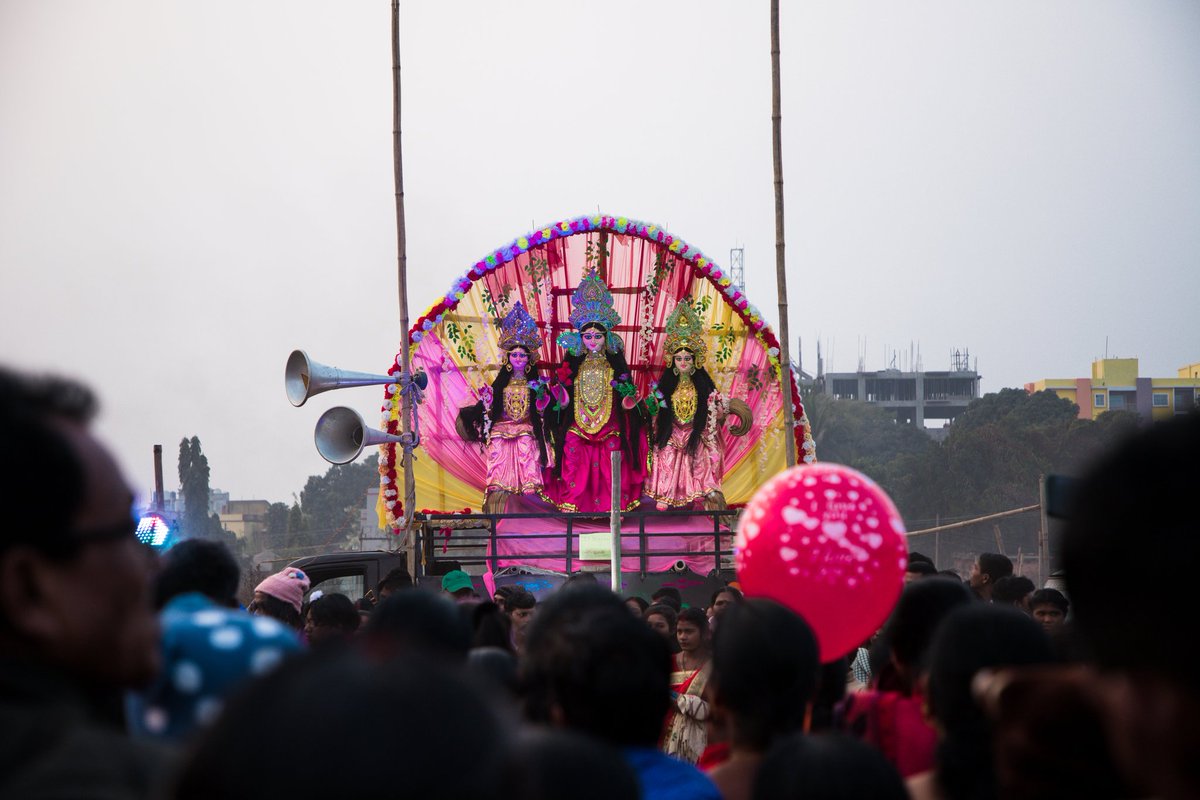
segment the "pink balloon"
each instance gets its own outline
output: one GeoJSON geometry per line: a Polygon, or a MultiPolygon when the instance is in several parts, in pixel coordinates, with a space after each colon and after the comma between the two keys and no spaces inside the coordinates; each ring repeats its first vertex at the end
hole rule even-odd
{"type": "Polygon", "coordinates": [[[842,465],[822,463],[794,467],[772,478],[760,488],[742,513],[736,539],[735,566],[745,595],[773,599],[801,614],[814,630],[823,663],[851,652],[879,628],[891,611],[901,591],[908,558],[904,524],[892,500],[868,476],[842,465]]]}

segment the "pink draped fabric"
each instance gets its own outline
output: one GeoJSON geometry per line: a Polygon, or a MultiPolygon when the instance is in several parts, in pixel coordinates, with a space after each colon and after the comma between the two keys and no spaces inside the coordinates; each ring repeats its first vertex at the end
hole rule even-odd
{"type": "MultiPolygon", "coordinates": [[[[622,320],[615,332],[621,337],[636,386],[643,396],[663,371],[663,327],[670,312],[683,299],[699,295],[701,280],[679,259],[672,268],[667,260],[676,258],[665,245],[629,235],[589,233],[554,240],[535,247],[480,278],[470,288],[471,295],[480,294],[487,319],[471,318],[478,336],[495,339],[494,320],[520,299],[542,331],[544,343],[538,354],[540,371],[546,376],[561,363],[563,355],[554,338],[569,329],[570,295],[589,266],[587,251],[604,243],[608,255],[597,260],[614,296],[614,306],[622,320]],[[657,292],[651,297],[645,290],[657,273],[657,292]],[[649,336],[642,338],[644,313],[648,313],[649,336]]],[[[426,399],[419,411],[423,450],[437,465],[482,495],[486,481],[485,461],[479,444],[462,442],[454,429],[458,409],[478,400],[471,383],[483,384],[486,371],[495,365],[476,364],[446,339],[445,324],[427,331],[413,353],[414,367],[426,369],[430,378],[426,399]]],[[[726,476],[764,436],[766,426],[779,413],[783,401],[777,381],[772,379],[768,355],[761,342],[739,326],[728,358],[720,364],[711,351],[706,365],[720,389],[729,396],[745,399],[753,411],[753,429],[744,437],[734,437],[724,430],[719,434],[726,476]]]]}
{"type": "Polygon", "coordinates": [[[672,427],[671,435],[666,448],[656,448],[653,454],[653,465],[647,480],[645,493],[661,507],[681,508],[691,506],[719,487],[723,473],[723,453],[720,447],[702,438],[694,454],[688,454],[687,447],[693,424],[676,422],[672,427]]]}

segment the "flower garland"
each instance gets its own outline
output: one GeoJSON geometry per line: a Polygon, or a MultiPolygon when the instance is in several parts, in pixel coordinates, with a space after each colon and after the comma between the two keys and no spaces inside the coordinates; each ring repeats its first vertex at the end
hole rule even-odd
{"type": "Polygon", "coordinates": [[[730,404],[728,399],[722,392],[712,391],[709,396],[707,404],[708,408],[706,426],[704,437],[707,442],[716,444],[719,426],[718,419],[723,423],[729,413],[730,404]]]}

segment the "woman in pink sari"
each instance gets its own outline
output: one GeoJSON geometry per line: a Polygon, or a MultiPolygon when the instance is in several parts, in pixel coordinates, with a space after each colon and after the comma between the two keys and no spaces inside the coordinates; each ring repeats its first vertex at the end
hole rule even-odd
{"type": "Polygon", "coordinates": [[[510,495],[535,494],[542,490],[544,468],[553,462],[553,450],[548,449],[541,411],[537,407],[537,386],[536,354],[541,342],[536,323],[518,301],[501,323],[500,349],[506,353],[505,363],[490,386],[482,387],[480,402],[459,411],[457,430],[464,440],[482,442],[486,467],[486,486],[483,510],[488,513],[502,513],[510,495]]]}
{"type": "Polygon", "coordinates": [[[606,512],[611,510],[611,452],[621,451],[620,480],[621,510],[627,510],[639,504],[645,477],[644,435],[638,415],[632,411],[632,399],[618,390],[618,385],[631,387],[630,374],[621,339],[612,331],[620,321],[607,287],[594,270],[587,274],[573,293],[570,320],[576,330],[559,334],[558,343],[567,353],[564,362],[566,377],[558,391],[563,399],[555,438],[557,466],[546,483],[543,497],[563,511],[606,512]]]}

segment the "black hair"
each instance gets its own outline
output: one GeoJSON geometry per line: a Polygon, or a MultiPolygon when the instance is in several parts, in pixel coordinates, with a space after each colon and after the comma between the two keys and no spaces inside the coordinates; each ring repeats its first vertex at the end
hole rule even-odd
{"type": "Polygon", "coordinates": [[[648,606],[643,612],[643,619],[648,620],[650,616],[655,615],[661,616],[668,622],[672,636],[675,633],[678,620],[678,615],[674,608],[666,604],[659,603],[648,606]]]}
{"type": "Polygon", "coordinates": [[[1011,560],[1002,554],[992,553],[981,553],[978,558],[979,569],[981,573],[987,575],[993,584],[1002,578],[1013,574],[1013,565],[1011,560]]]}
{"type": "Polygon", "coordinates": [[[197,539],[187,539],[171,547],[161,558],[161,567],[155,583],[155,600],[157,608],[161,608],[174,597],[191,592],[199,592],[218,604],[226,606],[236,606],[235,596],[239,585],[240,568],[229,547],[220,541],[197,539]]]}
{"type": "Polygon", "coordinates": [[[382,797],[396,794],[397,774],[404,774],[404,791],[414,797],[479,798],[491,796],[504,776],[510,757],[506,726],[479,691],[455,671],[414,657],[376,665],[340,648],[292,658],[230,699],[212,727],[202,735],[178,776],[173,796],[180,800],[342,797],[382,797]],[[369,731],[369,735],[321,735],[312,728],[315,719],[329,731],[369,731]],[[397,710],[403,709],[403,723],[397,723],[397,710]]]}
{"type": "Polygon", "coordinates": [[[1030,597],[1029,604],[1031,610],[1035,607],[1041,605],[1052,605],[1059,609],[1064,615],[1068,613],[1070,604],[1068,598],[1056,589],[1049,588],[1034,591],[1030,597]]]}
{"type": "Polygon", "coordinates": [[[0,483],[0,507],[4,507],[6,517],[0,536],[0,553],[15,545],[31,546],[47,557],[66,560],[78,553],[80,543],[69,534],[85,500],[86,478],[84,465],[67,435],[56,427],[55,420],[86,426],[95,415],[97,406],[94,394],[80,383],[55,377],[32,377],[0,368],[0,439],[4,444],[0,470],[6,477],[0,483]]]}
{"type": "Polygon", "coordinates": [[[1034,592],[1036,587],[1032,580],[1024,576],[1011,575],[998,580],[992,590],[992,602],[1003,605],[1017,605],[1028,595],[1034,592]]]}
{"type": "Polygon", "coordinates": [[[357,631],[361,623],[361,619],[353,602],[346,595],[335,593],[323,595],[310,603],[308,610],[308,616],[316,626],[336,628],[346,635],[352,634],[357,631]]]}
{"type": "Polygon", "coordinates": [[[678,613],[682,608],[682,596],[679,590],[673,587],[664,586],[655,591],[651,596],[651,603],[669,605],[678,613]]]}
{"type": "Polygon", "coordinates": [[[940,576],[957,581],[962,583],[962,576],[955,570],[948,569],[944,570],[939,570],[937,574],[940,576]]]}
{"type": "Polygon", "coordinates": [[[446,597],[427,591],[404,591],[392,594],[378,605],[372,615],[366,630],[368,645],[376,654],[386,658],[394,655],[416,653],[461,662],[471,645],[472,631],[469,622],[462,617],[456,605],[446,597]]]}
{"type": "Polygon", "coordinates": [[[522,672],[526,716],[533,722],[546,723],[559,713],[567,726],[614,745],[655,748],[670,701],[670,654],[665,640],[632,616],[619,597],[601,586],[580,586],[570,591],[557,593],[544,602],[528,631],[522,672]]]}
{"type": "Polygon", "coordinates": [[[936,775],[938,783],[947,798],[988,798],[996,795],[991,726],[972,694],[972,681],[979,671],[988,668],[1045,664],[1053,662],[1050,641],[1039,624],[1015,608],[973,603],[956,609],[946,616],[934,637],[930,657],[928,702],[932,713],[944,735],[938,745],[936,775]]]}
{"type": "MultiPolygon", "coordinates": [[[[474,404],[460,409],[458,417],[460,423],[459,427],[469,441],[481,442],[484,437],[484,404],[481,400],[474,404]]],[[[512,372],[506,360],[491,385],[493,399],[487,414],[493,424],[501,419],[503,411],[503,393],[511,381],[512,372]]],[[[547,464],[546,426],[542,416],[535,410],[536,393],[531,387],[528,391],[529,421],[538,444],[540,461],[544,468],[547,464]]],[[[523,345],[511,349],[520,349],[530,356],[524,372],[527,382],[535,381],[539,377],[536,358],[523,345]]]]}
{"type": "Polygon", "coordinates": [[[911,551],[908,555],[908,561],[909,565],[918,562],[924,562],[933,565],[934,563],[930,557],[918,551],[911,551]]]}
{"type": "Polygon", "coordinates": [[[847,675],[851,666],[851,658],[843,656],[821,664],[818,671],[817,688],[811,706],[809,730],[814,733],[833,729],[835,725],[836,709],[846,697],[847,675]]]}
{"type": "Polygon", "coordinates": [[[406,567],[401,566],[391,569],[378,583],[376,589],[377,593],[382,593],[385,589],[391,592],[414,588],[413,580],[406,567]]]}
{"type": "Polygon", "coordinates": [[[297,630],[301,628],[303,624],[301,613],[289,602],[263,592],[261,599],[256,597],[253,601],[254,606],[264,615],[277,620],[297,630]]]}
{"type": "Polygon", "coordinates": [[[568,576],[560,587],[560,590],[570,590],[576,587],[585,586],[595,586],[599,585],[598,579],[593,572],[579,571],[568,576]]]}
{"type": "MultiPolygon", "coordinates": [[[[686,451],[690,455],[695,455],[708,421],[708,400],[716,388],[713,379],[703,367],[696,367],[690,376],[697,393],[697,406],[692,422],[692,429],[688,439],[686,451]]],[[[664,398],[664,402],[656,418],[657,432],[655,444],[659,450],[668,445],[675,420],[675,416],[671,400],[681,378],[672,367],[668,367],[663,373],[658,383],[658,387],[664,398]]],[[[680,348],[676,353],[680,350],[692,351],[687,348],[680,348]]]]}
{"type": "MultiPolygon", "coordinates": [[[[612,390],[612,414],[617,418],[624,456],[632,464],[639,464],[644,458],[640,445],[641,418],[638,413],[627,411],[622,404],[622,397],[614,386],[612,390]]],[[[561,476],[566,431],[574,421],[575,381],[587,354],[573,355],[568,353],[564,357],[564,363],[569,367],[572,384],[568,389],[568,403],[559,413],[558,420],[554,428],[554,444],[556,456],[554,475],[561,476]]],[[[604,355],[613,373],[614,381],[623,374],[632,378],[632,374],[623,351],[614,353],[609,351],[606,344],[604,355]]],[[[580,329],[580,333],[593,327],[607,333],[605,328],[597,323],[587,323],[580,329]]]]}
{"type": "Polygon", "coordinates": [[[733,744],[764,753],[776,738],[801,729],[807,704],[814,694],[819,663],[817,641],[809,625],[796,613],[770,600],[753,598],[733,606],[724,613],[714,636],[712,664],[717,703],[729,712],[732,718],[731,733],[733,744]]]}
{"type": "Polygon", "coordinates": [[[506,610],[511,611],[515,609],[534,609],[537,604],[537,598],[531,593],[525,590],[521,590],[510,595],[506,600],[506,610]]]}
{"type": "Polygon", "coordinates": [[[714,592],[710,599],[709,608],[715,605],[718,597],[722,594],[727,593],[731,595],[735,602],[741,602],[744,598],[743,593],[735,587],[726,585],[721,587],[714,592]]]}
{"type": "Polygon", "coordinates": [[[632,602],[639,608],[639,614],[643,614],[650,605],[645,599],[637,595],[631,595],[625,598],[626,603],[632,602]]]}
{"type": "Polygon", "coordinates": [[[472,647],[468,654],[465,668],[467,675],[477,679],[477,683],[482,684],[482,688],[491,689],[494,696],[497,689],[503,700],[512,700],[516,698],[518,689],[517,672],[517,657],[510,647],[486,645],[472,647]]]}
{"type": "Polygon", "coordinates": [[[1193,605],[1194,567],[1200,560],[1200,536],[1196,535],[1195,511],[1186,502],[1200,484],[1200,412],[1194,412],[1154,424],[1118,445],[1091,466],[1079,483],[1062,539],[1062,563],[1073,612],[1073,623],[1100,666],[1107,669],[1138,670],[1169,678],[1195,693],[1200,690],[1200,673],[1193,658],[1181,657],[1180,642],[1195,642],[1200,636],[1200,615],[1182,612],[1193,605]],[[1118,591],[1114,587],[1137,586],[1136,591],[1118,591]]]}
{"type": "Polygon", "coordinates": [[[902,669],[900,689],[906,694],[912,693],[916,672],[923,669],[928,651],[938,626],[952,610],[973,603],[973,595],[963,584],[935,577],[911,583],[905,587],[887,624],[885,634],[893,658],[902,669]]]}
{"type": "Polygon", "coordinates": [[[923,561],[919,560],[915,561],[910,560],[906,567],[906,572],[926,577],[930,576],[934,576],[938,574],[936,567],[931,563],[927,561],[923,561]]]}
{"type": "Polygon", "coordinates": [[[511,621],[507,614],[493,601],[459,604],[457,607],[460,614],[467,622],[473,633],[471,643],[471,648],[498,648],[512,652],[513,648],[511,640],[511,621]]]}
{"type": "Polygon", "coordinates": [[[861,741],[840,735],[797,735],[790,736],[778,743],[762,761],[754,778],[752,800],[859,800],[866,797],[875,800],[907,800],[909,795],[904,781],[893,766],[877,749],[861,741]]]}
{"type": "Polygon", "coordinates": [[[609,800],[613,798],[636,798],[642,796],[637,775],[618,750],[584,736],[561,730],[528,730],[519,736],[512,764],[511,784],[495,796],[521,798],[528,800],[609,800]]]}
{"type": "Polygon", "coordinates": [[[709,632],[709,623],[708,618],[703,609],[695,607],[689,607],[681,611],[678,615],[675,628],[678,629],[678,624],[684,622],[688,622],[696,626],[699,630],[702,636],[707,636],[709,632]]]}

